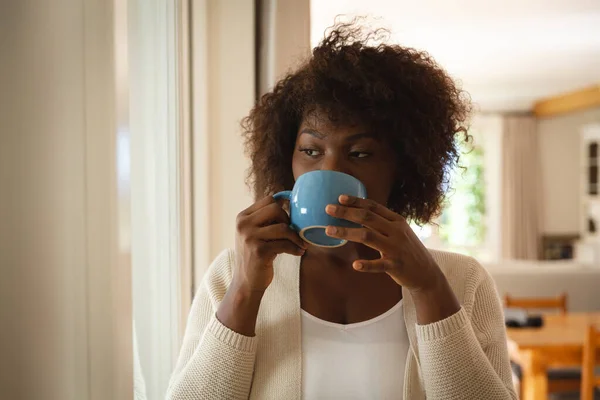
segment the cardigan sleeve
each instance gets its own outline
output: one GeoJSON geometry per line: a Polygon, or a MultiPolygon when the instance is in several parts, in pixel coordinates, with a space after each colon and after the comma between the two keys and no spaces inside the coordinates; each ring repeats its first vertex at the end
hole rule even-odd
{"type": "Polygon", "coordinates": [[[224,251],[213,263],[206,274],[194,299],[189,316],[181,350],[175,369],[170,380],[166,398],[170,400],[213,399],[248,399],[252,381],[257,345],[257,338],[240,335],[223,325],[216,317],[216,310],[226,291],[231,280],[231,272],[232,256],[230,251],[224,251]]]}
{"type": "Polygon", "coordinates": [[[477,265],[482,277],[475,290],[470,316],[464,306],[455,314],[441,321],[421,326],[417,325],[416,329],[421,368],[427,399],[473,399],[477,398],[495,400],[517,399],[510,367],[502,306],[493,281],[481,266],[477,265]]]}

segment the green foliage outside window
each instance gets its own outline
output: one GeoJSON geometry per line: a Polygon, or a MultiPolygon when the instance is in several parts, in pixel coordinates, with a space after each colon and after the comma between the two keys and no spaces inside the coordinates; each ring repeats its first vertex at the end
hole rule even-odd
{"type": "Polygon", "coordinates": [[[474,249],[478,248],[484,243],[486,234],[485,216],[486,214],[484,166],[484,153],[482,148],[461,140],[460,145],[461,149],[460,166],[452,172],[450,183],[451,189],[447,196],[444,209],[439,220],[439,236],[442,241],[449,249],[472,254],[474,249]]]}

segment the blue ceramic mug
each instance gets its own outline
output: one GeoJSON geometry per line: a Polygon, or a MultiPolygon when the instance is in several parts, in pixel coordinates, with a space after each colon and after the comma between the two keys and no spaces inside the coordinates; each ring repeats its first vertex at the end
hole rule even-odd
{"type": "Polygon", "coordinates": [[[347,240],[329,237],[324,231],[327,226],[349,227],[354,228],[361,226],[346,220],[333,217],[327,214],[325,209],[328,204],[339,204],[338,197],[344,194],[365,199],[367,195],[365,186],[357,179],[350,175],[336,171],[326,170],[318,170],[303,174],[297,180],[292,191],[283,191],[274,195],[274,199],[287,199],[290,203],[290,211],[291,227],[298,232],[303,240],[319,247],[337,247],[345,245],[347,240]]]}

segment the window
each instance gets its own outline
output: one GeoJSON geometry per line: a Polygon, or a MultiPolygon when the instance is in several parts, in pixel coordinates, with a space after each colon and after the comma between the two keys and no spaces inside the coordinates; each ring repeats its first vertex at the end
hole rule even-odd
{"type": "Polygon", "coordinates": [[[456,251],[476,256],[485,243],[486,229],[486,190],[484,176],[484,152],[481,146],[474,143],[467,143],[461,139],[459,145],[461,152],[460,167],[453,170],[451,177],[451,189],[445,202],[444,209],[439,220],[439,234],[441,242],[450,250],[456,251]]]}
{"type": "Polygon", "coordinates": [[[421,226],[411,223],[412,228],[425,245],[431,248],[457,252],[473,256],[483,261],[498,259],[500,252],[500,222],[501,148],[501,118],[497,116],[478,116],[474,118],[469,134],[473,137],[468,143],[462,138],[457,138],[460,151],[459,166],[451,171],[449,190],[440,216],[430,224],[421,226]]]}

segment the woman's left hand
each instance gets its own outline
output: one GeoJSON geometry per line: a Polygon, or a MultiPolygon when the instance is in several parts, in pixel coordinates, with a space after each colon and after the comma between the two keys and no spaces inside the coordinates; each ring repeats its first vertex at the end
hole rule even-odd
{"type": "Polygon", "coordinates": [[[361,224],[362,228],[350,228],[330,226],[325,230],[328,236],[364,244],[380,252],[381,258],[374,260],[355,260],[352,268],[362,272],[380,273],[385,272],[398,284],[412,291],[428,290],[446,279],[431,255],[418,238],[403,217],[384,206],[372,200],[343,195],[339,199],[341,205],[328,205],[326,211],[329,215],[361,224]]]}

